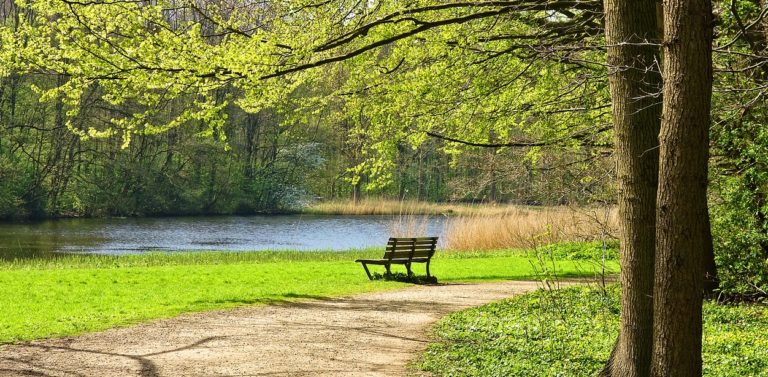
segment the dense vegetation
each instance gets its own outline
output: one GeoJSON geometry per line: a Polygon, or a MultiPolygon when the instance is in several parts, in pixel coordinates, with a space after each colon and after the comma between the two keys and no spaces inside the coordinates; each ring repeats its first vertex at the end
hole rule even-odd
{"type": "MultiPolygon", "coordinates": [[[[358,199],[363,196],[436,201],[505,201],[548,204],[586,202],[591,194],[580,194],[580,188],[600,192],[608,189],[608,179],[580,181],[589,174],[564,171],[561,165],[575,162],[577,157],[546,154],[541,158],[526,162],[526,151],[508,149],[492,153],[477,148],[454,158],[439,151],[447,146],[443,141],[427,142],[415,150],[405,144],[397,148],[397,166],[389,183],[363,190],[369,180],[364,176],[353,185],[351,169],[361,162],[363,141],[346,138],[354,125],[336,113],[305,120],[296,118],[296,110],[287,105],[249,114],[233,106],[225,107],[226,121],[218,132],[208,133],[204,123],[198,122],[160,134],[137,134],[128,145],[118,138],[82,138],[65,127],[66,110],[60,102],[41,102],[41,95],[29,89],[34,85],[46,87],[56,82],[56,78],[40,78],[27,75],[12,75],[0,79],[0,219],[16,219],[67,216],[145,216],[199,214],[243,214],[295,210],[318,199],[358,199]],[[493,157],[494,166],[488,166],[484,160],[493,157]]],[[[82,128],[104,122],[109,112],[128,113],[134,110],[126,106],[110,106],[93,93],[89,101],[79,105],[77,121],[82,128]]],[[[183,101],[168,105],[172,109],[184,106],[183,101]]]]}
{"type": "MultiPolygon", "coordinates": [[[[381,250],[347,252],[282,252],[157,254],[115,257],[103,256],[69,256],[53,259],[4,262],[0,263],[0,343],[76,334],[136,323],[144,320],[174,316],[181,313],[319,297],[326,297],[404,287],[402,283],[382,281],[369,282],[360,266],[352,261],[360,257],[379,258],[381,250]]],[[[548,259],[542,262],[518,250],[492,253],[441,253],[436,256],[431,269],[441,282],[516,279],[528,279],[541,276],[545,272],[567,277],[592,276],[602,271],[594,264],[577,260],[548,259]]],[[[617,272],[617,262],[608,261],[608,272],[617,272]]],[[[414,271],[423,275],[422,266],[415,266],[414,271]]],[[[405,271],[394,267],[395,272],[405,271]]]]}
{"type": "MultiPolygon", "coordinates": [[[[611,350],[617,333],[619,304],[618,287],[610,286],[605,290],[598,288],[569,288],[558,291],[544,290],[452,314],[440,321],[434,331],[435,343],[431,344],[420,362],[420,367],[439,376],[518,376],[522,377],[553,376],[594,376],[600,371],[611,350]]],[[[733,306],[705,303],[704,358],[704,375],[713,377],[768,376],[768,309],[764,306],[733,306]]]]}

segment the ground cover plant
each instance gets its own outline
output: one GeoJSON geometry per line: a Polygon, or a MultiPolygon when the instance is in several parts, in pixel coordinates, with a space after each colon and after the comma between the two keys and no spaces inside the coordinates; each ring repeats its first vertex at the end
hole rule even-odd
{"type": "MultiPolygon", "coordinates": [[[[619,290],[617,286],[609,286],[605,289],[594,287],[567,288],[559,291],[544,290],[451,314],[440,321],[434,330],[435,343],[431,344],[420,362],[419,367],[438,376],[595,376],[603,367],[618,334],[619,290]]],[[[768,307],[759,305],[745,306],[718,305],[706,302],[704,309],[704,375],[715,377],[768,376],[768,307]]]]}
{"type": "MultiPolygon", "coordinates": [[[[355,259],[362,257],[380,257],[379,249],[345,252],[283,252],[155,254],[119,257],[87,255],[0,263],[0,343],[78,334],[191,312],[256,304],[264,304],[319,297],[327,297],[406,287],[404,283],[392,281],[369,281],[355,259]]],[[[438,253],[433,261],[432,271],[441,282],[516,279],[531,279],[540,276],[541,262],[519,250],[499,252],[469,253],[438,253]]],[[[576,260],[552,260],[546,264],[561,276],[593,276],[598,270],[594,264],[576,260]]],[[[415,266],[415,273],[424,274],[421,266],[415,266]]],[[[610,266],[615,273],[618,264],[611,262],[610,266]]]]}

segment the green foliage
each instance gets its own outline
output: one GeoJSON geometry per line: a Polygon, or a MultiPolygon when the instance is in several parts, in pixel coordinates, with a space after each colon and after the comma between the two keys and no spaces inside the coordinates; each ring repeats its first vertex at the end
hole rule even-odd
{"type": "Polygon", "coordinates": [[[745,1],[715,2],[715,6],[720,8],[717,45],[728,45],[727,53],[715,54],[716,71],[713,103],[711,135],[711,183],[710,187],[714,243],[722,293],[727,297],[750,298],[757,296],[768,297],[768,202],[768,131],[765,126],[768,121],[768,109],[765,105],[764,90],[768,77],[765,68],[765,42],[768,35],[768,24],[762,21],[766,9],[764,4],[745,1]]]}
{"type": "Polygon", "coordinates": [[[727,298],[733,296],[747,298],[754,296],[768,297],[768,224],[765,220],[768,213],[768,206],[759,206],[755,201],[765,194],[751,190],[742,177],[719,177],[716,187],[719,201],[712,209],[712,220],[715,255],[720,281],[720,290],[727,298]]]}
{"type": "MultiPolygon", "coordinates": [[[[369,282],[359,264],[353,262],[356,258],[378,257],[381,249],[349,252],[284,252],[156,254],[120,257],[86,255],[68,256],[47,260],[26,260],[0,263],[0,343],[56,336],[72,335],[190,312],[303,298],[335,296],[403,287],[402,283],[387,281],[369,282]]],[[[430,270],[440,275],[442,281],[472,281],[531,278],[535,273],[529,258],[488,253],[480,256],[458,258],[450,255],[435,256],[430,270]]],[[[587,276],[595,273],[574,261],[558,262],[558,270],[565,276],[587,276]]],[[[416,274],[424,273],[415,266],[416,274]]]]}
{"type": "MultiPolygon", "coordinates": [[[[438,376],[526,376],[594,376],[599,372],[608,358],[618,332],[619,318],[619,290],[617,286],[611,286],[604,290],[593,288],[570,288],[557,291],[540,290],[533,293],[452,314],[440,321],[434,331],[436,343],[430,345],[420,364],[421,368],[438,376]]],[[[768,376],[768,371],[768,310],[763,306],[722,306],[707,302],[705,306],[704,375],[721,377],[734,376],[768,376]]]]}
{"type": "Polygon", "coordinates": [[[527,255],[534,256],[539,255],[560,260],[579,260],[586,261],[617,260],[619,255],[619,244],[617,240],[609,240],[604,243],[596,241],[590,242],[566,242],[548,245],[539,248],[535,250],[529,250],[527,255]]]}
{"type": "MultiPolygon", "coordinates": [[[[548,11],[522,11],[512,17],[509,9],[499,5],[443,4],[438,1],[365,3],[345,0],[316,4],[301,0],[252,4],[231,8],[207,2],[204,7],[165,1],[149,3],[97,2],[70,4],[54,0],[31,0],[9,5],[19,18],[7,17],[0,26],[0,74],[8,79],[6,93],[25,93],[21,101],[12,100],[0,119],[27,104],[42,103],[49,107],[32,122],[10,119],[24,130],[46,130],[17,145],[41,144],[42,155],[32,159],[40,186],[40,208],[45,215],[129,215],[271,211],[291,208],[311,197],[337,198],[365,185],[377,194],[421,200],[511,200],[542,203],[580,202],[605,199],[611,168],[601,157],[607,141],[606,82],[591,79],[605,74],[600,50],[585,47],[544,53],[520,47],[510,34],[535,35],[545,32],[541,23],[560,21],[548,11]],[[519,149],[501,148],[489,152],[442,141],[427,142],[427,131],[472,142],[547,141],[554,146],[519,149]],[[470,19],[424,30],[417,37],[394,40],[384,48],[364,50],[372,43],[411,31],[417,24],[464,17],[470,19]],[[52,130],[69,130],[78,140],[56,144],[52,130]],[[382,17],[404,18],[409,8],[426,9],[396,22],[375,22],[382,17]],[[290,148],[309,146],[318,151],[311,160],[290,148]],[[210,148],[195,148],[195,137],[209,138],[210,148]],[[499,10],[502,17],[473,16],[499,10]],[[198,156],[207,156],[208,164],[196,164],[198,156]],[[55,169],[65,179],[49,177],[55,169]],[[175,156],[169,165],[164,158],[169,153],[175,156]],[[69,187],[75,183],[91,183],[86,187],[69,187]],[[267,22],[270,28],[252,27],[267,22]]],[[[583,34],[585,45],[601,39],[583,34]]]]}

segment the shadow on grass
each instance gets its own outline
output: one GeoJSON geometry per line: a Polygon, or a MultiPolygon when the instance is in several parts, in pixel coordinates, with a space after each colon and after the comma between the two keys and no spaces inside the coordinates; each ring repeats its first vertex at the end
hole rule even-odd
{"type": "Polygon", "coordinates": [[[439,280],[434,276],[410,275],[404,273],[399,272],[397,273],[388,274],[372,273],[372,280],[378,280],[393,281],[416,284],[417,285],[437,285],[439,280]]]}
{"type": "Polygon", "coordinates": [[[247,305],[273,305],[293,303],[298,300],[330,300],[330,297],[324,296],[304,294],[290,292],[269,297],[263,297],[250,299],[246,298],[228,298],[205,300],[198,300],[193,302],[193,304],[215,304],[219,305],[224,304],[247,305]]]}

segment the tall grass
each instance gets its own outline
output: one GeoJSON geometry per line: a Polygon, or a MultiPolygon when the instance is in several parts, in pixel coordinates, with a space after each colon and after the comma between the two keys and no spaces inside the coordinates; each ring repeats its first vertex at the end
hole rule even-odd
{"type": "Polygon", "coordinates": [[[466,204],[444,203],[434,203],[418,201],[403,201],[384,199],[366,199],[356,203],[348,200],[344,201],[331,201],[316,203],[302,210],[303,213],[312,214],[335,215],[445,215],[458,216],[481,215],[500,215],[519,207],[512,205],[466,204]]]}
{"type": "Polygon", "coordinates": [[[617,210],[608,207],[580,208],[558,207],[530,208],[514,207],[501,214],[483,214],[451,218],[447,224],[443,243],[447,249],[460,250],[489,250],[509,248],[534,248],[538,246],[564,242],[594,241],[614,238],[618,227],[617,210]]]}
{"type": "Polygon", "coordinates": [[[427,227],[431,216],[407,214],[394,216],[390,223],[390,233],[391,237],[414,237],[435,236],[432,234],[427,234],[427,227]]]}

